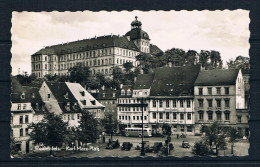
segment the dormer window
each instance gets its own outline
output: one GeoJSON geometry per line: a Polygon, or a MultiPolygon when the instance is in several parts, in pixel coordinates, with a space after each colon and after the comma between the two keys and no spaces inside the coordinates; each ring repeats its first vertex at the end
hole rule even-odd
{"type": "Polygon", "coordinates": [[[35,98],[35,93],[32,93],[32,98],[35,98]]]}
{"type": "Polygon", "coordinates": [[[45,105],[44,104],[41,106],[43,112],[44,110],[45,112],[45,105]]]}
{"type": "Polygon", "coordinates": [[[65,107],[67,111],[70,111],[70,103],[67,103],[65,107]]]}
{"type": "Polygon", "coordinates": [[[103,97],[105,97],[105,93],[103,93],[103,97]]]}
{"type": "Polygon", "coordinates": [[[84,91],[80,91],[80,94],[83,96],[85,96],[85,92],[84,91]]]}
{"type": "Polygon", "coordinates": [[[86,100],[81,100],[81,103],[84,105],[86,105],[86,100]]]}
{"type": "Polygon", "coordinates": [[[74,103],[73,108],[75,111],[77,108],[77,103],[74,103]]]}
{"type": "Polygon", "coordinates": [[[68,93],[67,93],[64,95],[65,99],[68,99],[68,93]]]}
{"type": "Polygon", "coordinates": [[[35,106],[36,111],[39,111],[39,105],[40,104],[36,103],[36,108],[35,106]]]}
{"type": "Polygon", "coordinates": [[[125,95],[125,90],[121,90],[121,95],[125,95]]]}
{"type": "Polygon", "coordinates": [[[127,91],[127,95],[131,95],[131,90],[129,88],[127,91]]]}
{"type": "Polygon", "coordinates": [[[96,105],[96,101],[95,100],[91,100],[92,105],[96,105]]]}
{"type": "Polygon", "coordinates": [[[21,95],[21,99],[25,99],[25,93],[22,93],[21,95]]]}
{"type": "Polygon", "coordinates": [[[113,93],[113,97],[115,97],[115,93],[113,93]]]}

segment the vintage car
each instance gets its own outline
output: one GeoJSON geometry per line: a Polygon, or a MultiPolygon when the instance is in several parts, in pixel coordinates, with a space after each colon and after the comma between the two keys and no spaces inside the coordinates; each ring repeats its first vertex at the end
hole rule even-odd
{"type": "Polygon", "coordinates": [[[187,141],[183,141],[182,143],[182,147],[185,148],[190,148],[189,142],[187,141]]]}

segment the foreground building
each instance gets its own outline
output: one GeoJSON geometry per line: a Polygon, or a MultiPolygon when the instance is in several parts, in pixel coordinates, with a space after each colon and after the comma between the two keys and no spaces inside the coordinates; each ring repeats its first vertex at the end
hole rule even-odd
{"type": "Polygon", "coordinates": [[[203,132],[203,126],[208,125],[216,121],[220,124],[224,126],[237,127],[238,120],[243,121],[248,118],[242,118],[243,114],[239,114],[239,110],[242,112],[245,108],[245,97],[244,82],[241,70],[235,69],[223,69],[219,70],[211,70],[201,71],[198,76],[195,83],[194,92],[195,100],[196,126],[195,133],[199,133],[203,132]]]}
{"type": "Polygon", "coordinates": [[[142,109],[141,100],[144,99],[144,126],[152,128],[152,130],[161,132],[165,130],[166,127],[170,127],[173,133],[179,133],[194,134],[194,125],[195,121],[194,112],[194,102],[193,104],[194,97],[193,95],[194,83],[200,70],[200,66],[187,66],[185,67],[165,67],[156,69],[153,74],[144,74],[138,76],[133,87],[128,86],[124,86],[121,91],[118,101],[118,118],[122,123],[128,127],[138,127],[142,126],[142,109]]]}
{"type": "Polygon", "coordinates": [[[32,75],[33,74],[38,77],[43,77],[48,74],[52,75],[67,75],[68,69],[78,64],[89,66],[93,75],[99,72],[107,76],[111,76],[112,72],[111,67],[118,66],[122,66],[126,62],[132,62],[134,66],[137,66],[138,64],[135,57],[141,53],[156,54],[162,51],[155,45],[150,44],[150,40],[149,36],[146,32],[142,30],[142,23],[136,18],[131,24],[131,30],[123,36],[111,35],[97,37],[56,45],[46,47],[38,51],[31,56],[32,75]]]}

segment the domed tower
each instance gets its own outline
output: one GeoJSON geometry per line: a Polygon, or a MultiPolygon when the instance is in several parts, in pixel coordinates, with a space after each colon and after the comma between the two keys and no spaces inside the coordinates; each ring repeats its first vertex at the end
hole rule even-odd
{"type": "Polygon", "coordinates": [[[142,27],[142,23],[137,19],[139,17],[135,16],[135,20],[131,22],[131,30],[124,35],[130,40],[132,40],[139,49],[141,52],[150,53],[150,41],[149,36],[146,32],[142,30],[141,25],[142,27]]]}

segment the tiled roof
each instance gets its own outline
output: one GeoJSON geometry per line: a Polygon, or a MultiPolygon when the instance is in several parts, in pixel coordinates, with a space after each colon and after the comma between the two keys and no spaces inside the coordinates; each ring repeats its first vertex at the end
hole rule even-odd
{"type": "Polygon", "coordinates": [[[200,70],[200,66],[183,66],[181,67],[166,67],[158,68],[155,70],[155,74],[153,83],[151,87],[151,90],[150,95],[153,96],[182,96],[193,95],[194,89],[194,83],[197,77],[200,70]]]}
{"type": "Polygon", "coordinates": [[[132,97],[132,92],[133,94],[132,90],[133,92],[133,85],[123,85],[123,86],[120,91],[119,97],[122,98],[127,98],[132,97]],[[122,95],[121,92],[123,89],[125,91],[125,95],[122,95]],[[131,95],[129,94],[127,94],[127,90],[131,90],[131,95]]]}
{"type": "Polygon", "coordinates": [[[200,71],[200,72],[196,80],[195,85],[200,86],[205,86],[222,85],[233,85],[237,82],[236,81],[238,75],[239,69],[218,69],[214,70],[210,70],[200,71]]]}
{"type": "Polygon", "coordinates": [[[163,52],[158,46],[151,44],[150,45],[150,54],[155,55],[161,52],[163,52]]]}
{"type": "Polygon", "coordinates": [[[149,89],[151,86],[153,82],[154,77],[154,73],[150,73],[152,74],[142,74],[137,76],[136,81],[134,85],[134,88],[132,89],[149,89]]]}
{"type": "Polygon", "coordinates": [[[11,102],[14,103],[29,103],[30,101],[31,96],[28,92],[27,94],[27,90],[23,88],[21,84],[19,82],[16,77],[11,77],[11,82],[12,80],[11,84],[12,86],[11,90],[12,88],[11,95],[11,102]],[[22,93],[23,94],[25,95],[23,99],[22,97],[22,93]]]}
{"type": "Polygon", "coordinates": [[[65,82],[51,82],[47,81],[46,83],[48,86],[50,90],[54,96],[57,100],[59,102],[77,102],[77,101],[73,95],[70,90],[67,86],[65,82]],[[65,98],[65,95],[68,94],[68,98],[65,98]]]}
{"type": "Polygon", "coordinates": [[[71,53],[75,52],[86,51],[92,50],[105,48],[112,47],[117,47],[124,48],[132,50],[139,51],[137,47],[133,42],[134,41],[130,41],[125,37],[124,37],[113,35],[110,35],[106,36],[102,36],[95,38],[81,40],[67,43],[63,44],[55,45],[46,47],[40,50],[33,54],[33,55],[50,54],[55,54],[59,55],[67,53],[71,53]]]}
{"type": "Polygon", "coordinates": [[[63,114],[70,113],[80,113],[81,111],[80,107],[79,106],[75,107],[74,108],[74,103],[70,104],[68,108],[67,105],[67,103],[59,103],[59,107],[61,108],[63,114]]]}
{"type": "Polygon", "coordinates": [[[129,31],[124,35],[126,36],[130,36],[131,41],[132,40],[139,39],[145,39],[150,40],[149,37],[149,35],[144,31],[138,28],[134,29],[133,29],[129,31]]]}

